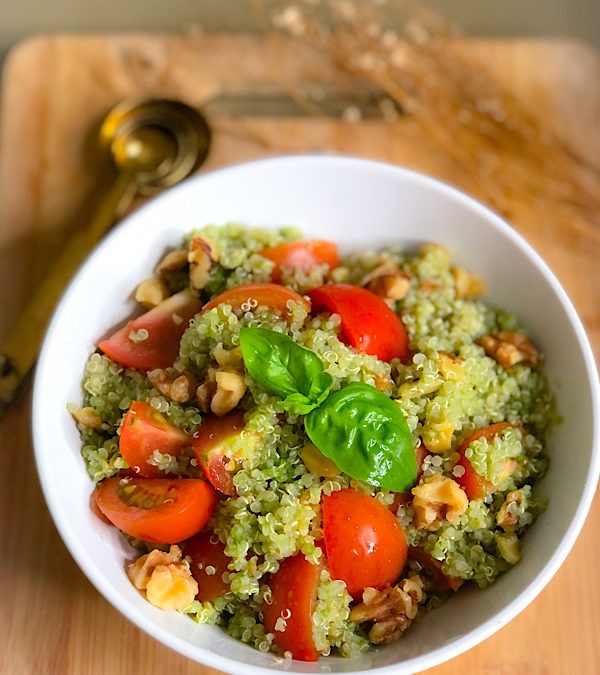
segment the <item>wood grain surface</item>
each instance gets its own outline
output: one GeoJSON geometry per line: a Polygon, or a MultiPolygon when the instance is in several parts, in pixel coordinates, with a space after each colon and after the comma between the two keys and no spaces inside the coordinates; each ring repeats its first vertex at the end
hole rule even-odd
{"type": "MultiPolygon", "coordinates": [[[[0,147],[0,335],[5,334],[70,232],[85,222],[111,175],[94,153],[93,129],[105,112],[121,98],[136,96],[170,96],[200,106],[216,94],[273,87],[297,87],[306,82],[336,83],[344,76],[313,54],[281,38],[222,35],[100,35],[94,36],[41,36],[18,46],[7,59],[2,80],[0,147]]],[[[30,382],[15,406],[0,423],[0,673],[7,675],[176,674],[213,675],[216,671],[183,658],[142,633],[107,603],[78,569],[60,539],[48,513],[36,475],[30,431],[30,382]]],[[[600,501],[596,498],[580,537],[564,565],[540,596],[508,626],[465,654],[427,672],[431,675],[592,675],[600,671],[600,576],[596,573],[599,556],[600,501]]],[[[461,47],[472,62],[497,77],[533,116],[543,117],[571,153],[585,159],[596,179],[600,161],[600,58],[588,48],[566,41],[471,41],[461,47]]],[[[302,151],[340,153],[385,160],[433,174],[478,195],[477,176],[466,177],[408,116],[393,123],[378,121],[354,123],[322,118],[217,118],[209,120],[215,132],[213,150],[202,172],[260,156],[302,151]]],[[[600,354],[600,223],[576,203],[570,205],[572,218],[555,222],[552,193],[533,203],[516,188],[492,205],[506,214],[555,271],[569,293],[586,326],[596,354],[600,354]]]]}

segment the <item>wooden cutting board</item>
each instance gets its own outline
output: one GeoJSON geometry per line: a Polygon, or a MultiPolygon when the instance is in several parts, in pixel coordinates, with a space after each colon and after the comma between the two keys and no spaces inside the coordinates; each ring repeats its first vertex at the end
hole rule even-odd
{"type": "MultiPolygon", "coordinates": [[[[308,83],[335,84],[344,76],[311,52],[280,37],[177,35],[40,36],[17,46],[6,61],[2,83],[0,142],[0,335],[4,335],[70,232],[85,222],[99,190],[110,177],[93,152],[92,130],[104,113],[121,98],[136,96],[170,96],[200,106],[216,95],[277,87],[291,90],[308,83]]],[[[36,479],[29,427],[29,390],[0,423],[0,553],[0,673],[13,675],[160,674],[167,672],[206,675],[217,672],[179,656],[147,637],[109,606],[76,567],[53,526],[36,479]]],[[[596,499],[580,538],[565,564],[543,593],[509,625],[475,649],[427,672],[438,675],[556,675],[570,672],[591,675],[600,670],[600,643],[596,635],[600,614],[600,579],[595,572],[599,558],[600,501],[596,499]]],[[[497,77],[534,117],[544,118],[569,152],[586,159],[592,179],[600,167],[600,57],[583,45],[557,41],[478,40],[461,45],[467,60],[497,77]]],[[[350,122],[322,117],[231,119],[217,116],[208,120],[215,131],[212,152],[202,171],[261,156],[301,151],[340,153],[385,160],[424,171],[478,194],[477,176],[465,176],[408,115],[392,124],[381,121],[350,122]]],[[[493,206],[506,213],[557,273],[583,318],[596,352],[600,354],[600,223],[576,202],[571,205],[573,221],[553,219],[553,194],[533,203],[517,190],[498,196],[493,206]]]]}

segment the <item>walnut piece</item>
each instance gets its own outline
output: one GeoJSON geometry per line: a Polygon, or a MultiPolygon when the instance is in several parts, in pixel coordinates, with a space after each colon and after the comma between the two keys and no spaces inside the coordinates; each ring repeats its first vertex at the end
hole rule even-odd
{"type": "Polygon", "coordinates": [[[210,407],[213,413],[220,416],[225,414],[235,408],[245,394],[247,387],[242,374],[237,372],[224,369],[216,370],[215,376],[216,390],[211,401],[210,407]]]}
{"type": "Polygon", "coordinates": [[[102,423],[102,419],[99,413],[92,407],[87,406],[85,407],[78,408],[71,413],[77,423],[87,428],[99,428],[102,423]]]}
{"type": "Polygon", "coordinates": [[[127,567],[127,574],[135,587],[146,592],[146,597],[150,603],[162,609],[184,609],[194,600],[198,590],[198,586],[190,571],[188,563],[182,560],[182,552],[178,546],[172,545],[168,553],[156,549],[142,556],[127,567]]]}
{"type": "Polygon", "coordinates": [[[213,350],[213,355],[219,366],[235,368],[235,370],[242,371],[244,367],[244,364],[241,349],[238,347],[228,350],[223,347],[222,343],[219,343],[213,350]]]}
{"type": "Polygon", "coordinates": [[[362,602],[351,610],[350,619],[356,623],[373,622],[368,634],[370,641],[374,644],[388,644],[397,640],[401,637],[417,615],[418,607],[425,599],[424,589],[424,583],[419,575],[413,575],[402,580],[398,585],[379,590],[372,588],[366,588],[363,593],[362,602]]]}
{"type": "Polygon", "coordinates": [[[385,301],[390,304],[405,297],[410,288],[410,281],[406,274],[394,263],[390,260],[386,260],[361,279],[360,285],[366,288],[385,301]]]}
{"type": "Polygon", "coordinates": [[[521,489],[508,492],[504,502],[497,513],[496,520],[497,524],[505,530],[505,532],[513,532],[519,525],[519,517],[510,511],[510,505],[514,503],[521,505],[523,501],[523,493],[521,489]]]}
{"type": "Polygon", "coordinates": [[[306,443],[303,447],[299,454],[301,459],[309,471],[314,474],[322,477],[334,479],[339,478],[341,471],[331,459],[327,457],[312,443],[306,443]]]}
{"type": "Polygon", "coordinates": [[[517,564],[521,560],[520,544],[517,535],[513,532],[509,533],[497,533],[495,536],[495,540],[499,551],[503,559],[510,564],[513,565],[517,564]]]}
{"type": "Polygon", "coordinates": [[[440,373],[445,379],[458,380],[462,378],[464,374],[464,361],[454,354],[447,352],[440,352],[438,357],[437,366],[440,373]]]}
{"type": "Polygon", "coordinates": [[[188,264],[188,251],[185,249],[175,249],[175,250],[168,251],[155,268],[156,273],[162,276],[167,276],[170,274],[184,270],[188,264]]]}
{"type": "Polygon", "coordinates": [[[441,526],[443,519],[455,525],[460,516],[466,511],[469,501],[467,496],[460,486],[453,480],[445,476],[435,474],[425,479],[422,483],[412,489],[415,518],[415,525],[419,528],[431,531],[437,530],[441,526]]]}
{"type": "Polygon", "coordinates": [[[423,430],[423,440],[428,451],[435,453],[442,453],[447,451],[451,448],[453,435],[457,424],[452,420],[443,420],[427,424],[423,430]]]}
{"type": "Polygon", "coordinates": [[[478,277],[465,269],[461,267],[455,267],[450,270],[455,282],[455,291],[457,299],[466,299],[475,297],[484,294],[486,291],[485,283],[478,277]]]}
{"type": "Polygon", "coordinates": [[[208,367],[206,380],[199,385],[195,392],[196,402],[202,413],[211,411],[218,416],[224,415],[235,408],[246,392],[247,386],[242,373],[229,366],[220,368],[208,367]]]}
{"type": "Polygon", "coordinates": [[[190,286],[193,291],[198,291],[203,289],[208,281],[213,267],[219,259],[219,254],[215,245],[207,239],[198,236],[191,239],[189,245],[187,257],[189,264],[189,272],[190,286]]]}
{"type": "Polygon", "coordinates": [[[502,331],[498,333],[486,335],[481,338],[478,342],[484,349],[487,355],[493,358],[505,368],[509,368],[518,363],[522,363],[534,366],[538,363],[539,357],[539,352],[531,342],[521,333],[514,331],[502,331]]]}
{"type": "Polygon", "coordinates": [[[190,373],[172,374],[167,370],[157,368],[152,370],[147,373],[148,378],[151,383],[160,393],[174,401],[182,403],[190,400],[194,397],[197,387],[197,383],[195,379],[190,373]]]}
{"type": "Polygon", "coordinates": [[[136,289],[135,294],[135,300],[147,308],[151,308],[155,307],[168,297],[168,290],[164,282],[159,277],[150,277],[141,282],[136,289]]]}
{"type": "Polygon", "coordinates": [[[445,266],[450,266],[451,256],[450,251],[444,246],[438,243],[429,242],[422,245],[420,252],[420,257],[433,256],[438,257],[445,266]]]}
{"type": "Polygon", "coordinates": [[[195,394],[196,403],[198,407],[202,412],[207,413],[210,411],[211,402],[216,390],[216,381],[214,379],[207,379],[197,387],[195,394]]]}

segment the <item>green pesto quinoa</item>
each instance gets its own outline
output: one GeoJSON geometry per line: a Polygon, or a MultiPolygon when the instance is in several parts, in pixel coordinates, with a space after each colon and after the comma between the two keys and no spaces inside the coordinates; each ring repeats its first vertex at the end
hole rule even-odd
{"type": "MultiPolygon", "coordinates": [[[[284,560],[301,553],[309,564],[320,565],[311,619],[313,647],[319,655],[352,656],[399,638],[408,627],[468,583],[484,588],[519,561],[521,539],[543,509],[545,500],[535,486],[549,464],[544,448],[557,417],[553,397],[543,373],[543,357],[529,339],[522,318],[486,303],[483,282],[454,264],[447,249],[433,242],[411,251],[398,248],[356,252],[341,258],[335,267],[318,261],[306,268],[282,267],[279,283],[302,296],[327,283],[367,287],[400,318],[408,337],[408,357],[384,361],[349,344],[343,330],[344,317],[328,311],[311,311],[309,303],[288,300],[285,312],[249,300],[238,307],[224,302],[195,315],[181,336],[178,356],[171,366],[150,372],[121,365],[100,350],[90,356],[84,368],[82,401],[69,406],[81,434],[83,458],[92,481],[100,485],[114,476],[125,478],[132,472],[119,447],[123,419],[133,402],[146,402],[171,424],[192,437],[215,412],[210,397],[219,369],[235,373],[244,386],[234,407],[243,414],[245,428],[229,449],[233,490],[229,495],[216,490],[216,503],[206,527],[224,547],[228,568],[221,574],[226,590],[210,600],[193,599],[177,609],[199,622],[219,625],[232,636],[275,657],[298,657],[277,634],[286,626],[285,615],[270,632],[265,626],[265,607],[273,601],[270,582],[284,560]],[[393,402],[404,418],[418,470],[408,489],[398,493],[340,471],[325,450],[315,448],[307,433],[306,415],[260,384],[240,356],[240,331],[259,328],[280,333],[319,358],[331,393],[355,383],[369,385],[393,402]],[[347,488],[372,496],[393,514],[409,546],[400,576],[385,585],[352,595],[328,564],[323,528],[322,499],[347,488]],[[170,385],[178,378],[194,383],[189,397],[176,395],[170,385]],[[377,618],[373,604],[394,601],[388,623],[377,618]]],[[[202,305],[238,285],[270,283],[276,264],[260,252],[303,237],[295,228],[267,229],[230,224],[200,228],[174,244],[179,264],[158,266],[152,281],[168,296],[188,288],[198,259],[192,252],[205,241],[204,282],[191,284],[202,305]]],[[[172,454],[156,446],[147,461],[166,477],[202,478],[204,473],[192,449],[172,454]]],[[[170,547],[126,535],[139,557],[155,549],[166,553],[170,547]]],[[[180,541],[181,561],[196,576],[184,542],[180,541]]]]}

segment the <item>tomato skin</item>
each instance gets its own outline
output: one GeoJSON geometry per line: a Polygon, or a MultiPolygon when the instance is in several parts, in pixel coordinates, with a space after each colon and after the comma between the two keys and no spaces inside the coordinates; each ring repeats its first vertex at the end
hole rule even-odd
{"type": "Polygon", "coordinates": [[[210,601],[228,592],[230,587],[228,582],[223,581],[222,575],[229,571],[228,564],[231,558],[225,554],[225,546],[211,530],[204,529],[189,540],[185,547],[185,555],[191,557],[191,563],[190,568],[192,575],[197,582],[199,588],[196,599],[202,602],[210,601]],[[206,566],[212,566],[215,570],[215,574],[207,574],[206,566]]]}
{"type": "Polygon", "coordinates": [[[99,343],[99,348],[113,360],[123,366],[145,371],[157,368],[166,368],[173,364],[179,353],[180,340],[190,321],[201,309],[201,302],[186,289],[171,296],[152,309],[129,322],[109,337],[99,343]],[[141,329],[148,330],[148,338],[140,341],[133,340],[129,337],[141,329]]]}
{"type": "Polygon", "coordinates": [[[192,446],[197,460],[205,476],[214,488],[226,495],[233,496],[237,494],[233,479],[234,472],[228,467],[233,458],[227,454],[233,442],[245,428],[244,413],[240,410],[235,410],[223,416],[212,415],[206,418],[195,432],[192,441],[192,446]]]}
{"type": "Polygon", "coordinates": [[[119,449],[122,455],[136,475],[148,478],[159,477],[165,475],[159,468],[147,462],[156,448],[161,452],[179,457],[182,451],[191,446],[192,439],[187,433],[171,424],[157,410],[147,403],[139,401],[134,401],[125,415],[121,427],[119,439],[119,449]]]}
{"type": "Polygon", "coordinates": [[[395,515],[383,504],[369,495],[350,489],[345,489],[322,496],[323,530],[328,566],[333,577],[345,581],[349,593],[354,597],[359,596],[366,587],[382,588],[394,582],[400,575],[406,563],[408,546],[404,532],[395,515]]]}
{"type": "Polygon", "coordinates": [[[287,319],[290,315],[287,305],[290,301],[297,302],[303,305],[308,313],[310,305],[305,298],[288,287],[273,283],[257,283],[255,284],[245,284],[228,289],[203,306],[202,312],[206,312],[222,304],[230,304],[234,311],[241,312],[241,305],[250,300],[256,301],[259,306],[266,306],[281,313],[287,319]]]}
{"type": "Polygon", "coordinates": [[[271,274],[272,281],[278,284],[281,280],[283,268],[300,268],[303,272],[308,273],[316,266],[328,264],[330,270],[335,269],[339,264],[339,259],[337,245],[332,242],[321,240],[303,240],[301,241],[286,242],[259,251],[260,255],[274,262],[275,266],[271,274]]]}
{"type": "Polygon", "coordinates": [[[306,292],[312,303],[312,313],[316,314],[323,311],[339,314],[341,322],[340,340],[361,352],[377,356],[381,360],[388,362],[395,358],[405,362],[409,356],[408,337],[403,323],[399,316],[387,306],[383,300],[367,289],[347,284],[327,284],[306,292]]]}
{"type": "Polygon", "coordinates": [[[266,631],[274,634],[274,642],[283,652],[290,651],[294,659],[315,662],[318,658],[319,654],[315,646],[312,633],[312,617],[316,600],[317,587],[322,566],[310,563],[301,552],[284,559],[278,571],[271,576],[268,582],[272,597],[271,604],[264,604],[262,609],[264,626],[266,631]],[[283,631],[275,629],[277,621],[280,617],[286,622],[283,631]]]}
{"type": "Polygon", "coordinates": [[[164,478],[134,478],[123,479],[116,476],[102,481],[96,492],[96,503],[101,512],[118,528],[131,536],[148,542],[168,544],[180,542],[189,538],[201,530],[209,520],[216,504],[215,492],[209,484],[200,479],[164,478]],[[130,505],[121,497],[123,485],[129,486],[152,499],[157,498],[161,503],[149,508],[130,505]]]}
{"type": "Polygon", "coordinates": [[[491,441],[496,435],[500,434],[508,428],[514,428],[516,425],[505,422],[492,424],[477,430],[462,443],[458,448],[459,458],[456,464],[464,468],[464,473],[460,476],[455,476],[454,479],[460,486],[470,500],[476,500],[485,498],[488,494],[492,494],[496,490],[496,486],[481,476],[474,468],[465,453],[471,443],[481,438],[491,441]]]}

